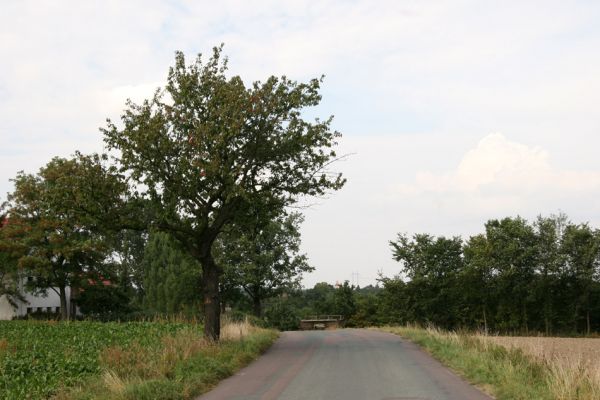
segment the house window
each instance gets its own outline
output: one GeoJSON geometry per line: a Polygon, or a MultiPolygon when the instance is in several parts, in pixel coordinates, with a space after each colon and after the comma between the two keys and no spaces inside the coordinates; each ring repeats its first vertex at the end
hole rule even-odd
{"type": "Polygon", "coordinates": [[[49,314],[50,313],[52,312],[52,307],[47,307],[46,310],[49,314]]]}
{"type": "Polygon", "coordinates": [[[33,312],[33,311],[32,307],[27,307],[27,314],[29,314],[33,312]]]}
{"type": "Polygon", "coordinates": [[[58,313],[60,312],[60,307],[55,307],[55,312],[58,313]]]}
{"type": "Polygon", "coordinates": [[[32,276],[28,276],[27,278],[27,282],[33,282],[34,278],[32,276]]]}
{"type": "Polygon", "coordinates": [[[43,308],[44,307],[37,307],[37,312],[42,312],[43,308]]]}

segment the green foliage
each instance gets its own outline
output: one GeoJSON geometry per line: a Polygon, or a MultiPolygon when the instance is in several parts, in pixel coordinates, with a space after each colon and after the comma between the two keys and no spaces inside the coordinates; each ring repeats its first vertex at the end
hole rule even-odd
{"type": "Polygon", "coordinates": [[[436,238],[426,234],[417,234],[411,239],[404,235],[398,235],[397,242],[391,242],[393,256],[396,261],[402,262],[403,271],[412,282],[406,288],[409,300],[407,312],[407,318],[420,322],[429,322],[443,326],[451,326],[456,324],[455,316],[456,311],[448,308],[456,304],[456,299],[463,294],[456,290],[457,273],[463,268],[462,247],[462,239],[458,237],[450,238],[440,237],[436,238]],[[421,301],[414,301],[417,297],[421,301]]]}
{"type": "Polygon", "coordinates": [[[264,318],[269,327],[270,326],[283,331],[298,329],[300,320],[302,316],[299,314],[299,310],[286,298],[279,298],[269,302],[269,306],[266,311],[264,318]]]}
{"type": "Polygon", "coordinates": [[[333,293],[333,308],[330,313],[333,314],[341,315],[345,318],[349,318],[354,315],[356,311],[355,296],[354,292],[355,288],[352,286],[350,286],[348,281],[345,281],[343,284],[336,288],[336,289],[333,293]]]}
{"type": "Polygon", "coordinates": [[[174,314],[184,312],[195,313],[199,311],[201,302],[200,275],[200,268],[197,261],[188,255],[174,239],[168,233],[154,232],[150,235],[143,257],[143,286],[145,295],[143,302],[146,309],[163,313],[174,314]]]}
{"type": "Polygon", "coordinates": [[[300,236],[299,227],[304,218],[298,213],[286,214],[269,212],[263,214],[258,213],[242,225],[235,225],[221,236],[218,243],[217,262],[225,269],[222,285],[228,288],[237,287],[242,288],[253,304],[253,314],[259,318],[262,314],[262,304],[264,300],[300,287],[300,280],[303,273],[315,270],[308,263],[307,258],[304,254],[300,254],[300,236]]]}
{"type": "Polygon", "coordinates": [[[0,297],[6,296],[6,298],[12,306],[16,306],[17,302],[24,300],[24,296],[19,287],[19,276],[18,259],[23,253],[18,250],[15,252],[11,250],[14,246],[9,243],[10,239],[11,239],[7,229],[3,229],[8,222],[8,220],[4,215],[0,215],[0,297]]]}
{"type": "Polygon", "coordinates": [[[122,287],[112,284],[103,284],[101,280],[83,283],[81,288],[81,292],[77,298],[77,304],[84,315],[88,317],[101,318],[105,319],[114,316],[124,315],[130,312],[131,308],[129,304],[130,298],[122,287]]]}
{"type": "Polygon", "coordinates": [[[145,230],[123,229],[118,229],[115,233],[109,236],[109,241],[108,245],[112,250],[114,255],[110,268],[110,277],[127,295],[132,303],[139,306],[144,296],[144,266],[143,259],[148,240],[148,234],[145,230]]]}

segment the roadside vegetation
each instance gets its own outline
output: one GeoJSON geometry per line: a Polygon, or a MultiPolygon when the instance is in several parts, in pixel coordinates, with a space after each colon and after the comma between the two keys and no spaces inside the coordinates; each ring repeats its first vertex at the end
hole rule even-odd
{"type": "Polygon", "coordinates": [[[0,399],[44,399],[48,398],[65,399],[189,399],[209,389],[218,382],[255,358],[269,346],[278,335],[275,331],[257,328],[246,322],[233,322],[225,324],[222,329],[222,340],[218,343],[205,338],[201,324],[163,320],[152,322],[106,323],[82,321],[78,322],[32,321],[0,321],[0,399]]]}
{"type": "Polygon", "coordinates": [[[600,398],[600,370],[596,358],[590,355],[591,350],[596,357],[600,350],[600,339],[568,338],[508,337],[489,336],[464,332],[452,332],[431,328],[425,329],[411,325],[399,327],[382,327],[381,330],[399,335],[421,346],[444,364],[498,399],[523,399],[591,400],[600,398]]]}

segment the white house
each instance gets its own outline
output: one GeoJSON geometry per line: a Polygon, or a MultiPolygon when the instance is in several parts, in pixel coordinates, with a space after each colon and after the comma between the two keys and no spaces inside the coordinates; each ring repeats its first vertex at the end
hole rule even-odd
{"type": "MultiPolygon", "coordinates": [[[[48,289],[46,296],[32,294],[24,290],[24,285],[27,279],[34,279],[30,277],[25,277],[19,283],[19,288],[25,299],[25,303],[17,300],[17,306],[15,307],[9,302],[5,295],[0,296],[0,320],[9,320],[17,317],[21,317],[35,312],[50,313],[60,313],[60,299],[58,294],[52,289],[48,289]]],[[[67,307],[72,307],[71,300],[71,290],[69,286],[66,288],[67,302],[67,307]]],[[[79,314],[78,308],[74,307],[76,312],[71,315],[79,314]]]]}

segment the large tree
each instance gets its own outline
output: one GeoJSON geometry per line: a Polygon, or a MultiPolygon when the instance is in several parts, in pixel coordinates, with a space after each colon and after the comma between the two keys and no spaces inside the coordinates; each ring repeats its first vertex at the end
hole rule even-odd
{"type": "Polygon", "coordinates": [[[255,214],[243,224],[226,231],[219,241],[219,254],[218,261],[224,268],[224,278],[235,286],[240,286],[252,301],[254,316],[262,317],[262,305],[264,300],[300,286],[300,280],[303,273],[314,270],[308,263],[306,255],[300,253],[300,235],[299,228],[304,216],[298,213],[291,213],[286,215],[277,212],[272,219],[267,215],[255,214]]]}
{"type": "Polygon", "coordinates": [[[71,159],[55,157],[35,175],[19,172],[13,180],[15,188],[8,196],[7,206],[9,223],[4,227],[2,247],[7,251],[21,253],[18,261],[19,267],[29,276],[34,277],[27,284],[29,290],[43,292],[53,290],[59,295],[61,306],[61,317],[66,320],[70,317],[67,305],[67,287],[77,287],[86,274],[101,267],[109,254],[103,229],[110,221],[111,210],[123,202],[121,195],[125,189],[125,184],[113,168],[106,166],[102,157],[97,155],[83,155],[78,153],[71,159]]]}
{"type": "Polygon", "coordinates": [[[327,169],[336,158],[333,148],[339,133],[330,129],[331,119],[308,121],[301,115],[307,107],[319,105],[321,80],[313,79],[306,83],[298,83],[285,77],[274,77],[246,86],[239,76],[227,77],[227,60],[221,56],[221,48],[216,48],[206,64],[199,55],[195,62],[186,65],[183,53],[177,52],[174,66],[169,71],[166,87],[141,104],[129,102],[120,127],[108,120],[108,126],[103,130],[108,147],[119,152],[118,159],[123,171],[127,171],[138,191],[138,197],[147,201],[149,222],[155,228],[168,232],[181,243],[202,266],[202,284],[206,336],[219,339],[220,321],[219,280],[223,270],[213,258],[213,244],[225,226],[244,216],[252,204],[259,202],[273,208],[291,205],[304,195],[320,196],[331,190],[340,189],[345,183],[340,174],[333,174],[327,169]]]}

